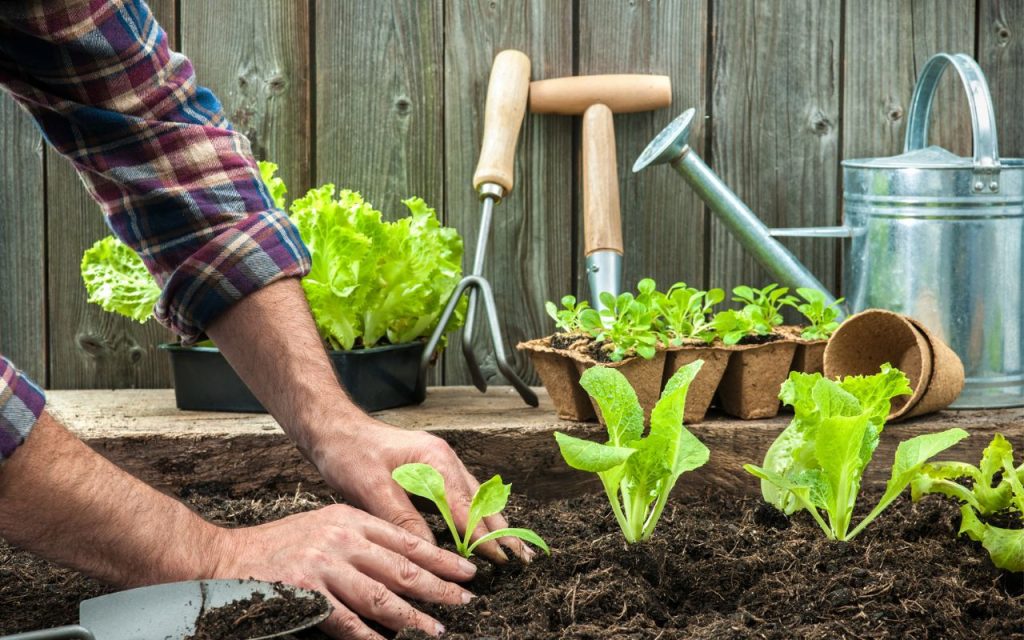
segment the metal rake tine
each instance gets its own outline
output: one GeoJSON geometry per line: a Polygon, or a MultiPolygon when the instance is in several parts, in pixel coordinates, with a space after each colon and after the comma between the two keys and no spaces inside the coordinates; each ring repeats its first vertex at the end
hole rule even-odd
{"type": "Polygon", "coordinates": [[[518,392],[523,400],[529,405],[535,407],[539,405],[538,397],[534,392],[518,375],[509,362],[505,352],[501,330],[498,321],[498,314],[489,282],[485,279],[473,276],[477,281],[476,286],[480,291],[484,301],[484,307],[498,368],[506,378],[518,392]]]}
{"type": "MultiPolygon", "coordinates": [[[[476,318],[477,298],[477,289],[479,285],[474,281],[470,281],[467,285],[469,299],[466,318],[462,332],[462,352],[468,366],[471,378],[475,387],[482,392],[487,392],[487,382],[481,370],[474,351],[472,342],[476,318]]],[[[479,276],[469,276],[464,280],[470,280],[479,276]]],[[[487,282],[481,278],[480,281],[487,282]]]]}

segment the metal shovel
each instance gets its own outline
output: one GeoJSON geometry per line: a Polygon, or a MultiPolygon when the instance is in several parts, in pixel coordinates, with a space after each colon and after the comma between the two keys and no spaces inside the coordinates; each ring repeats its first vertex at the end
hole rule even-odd
{"type": "MultiPolygon", "coordinates": [[[[1,640],[182,640],[195,631],[196,620],[203,608],[210,609],[251,597],[255,593],[263,594],[268,600],[280,596],[274,584],[255,580],[209,580],[169,583],[123,591],[83,601],[80,605],[79,624],[0,637],[1,640]]],[[[326,604],[323,612],[297,626],[247,640],[259,640],[278,637],[300,631],[320,623],[330,614],[331,608],[326,604]]],[[[315,598],[317,594],[294,587],[296,596],[306,598],[315,598]]]]}
{"type": "Polygon", "coordinates": [[[486,391],[487,384],[474,353],[472,344],[478,297],[482,297],[496,362],[500,371],[528,405],[536,407],[539,403],[537,396],[517,374],[507,359],[491,287],[483,272],[494,207],[512,190],[515,147],[526,107],[529,86],[530,60],[524,53],[507,49],[495,56],[489,81],[485,109],[484,133],[480,157],[473,179],[473,184],[483,204],[480,226],[472,269],[456,286],[423,352],[419,378],[420,392],[425,391],[426,373],[436,348],[462,296],[468,293],[469,301],[462,336],[462,350],[474,384],[480,391],[486,391]]]}

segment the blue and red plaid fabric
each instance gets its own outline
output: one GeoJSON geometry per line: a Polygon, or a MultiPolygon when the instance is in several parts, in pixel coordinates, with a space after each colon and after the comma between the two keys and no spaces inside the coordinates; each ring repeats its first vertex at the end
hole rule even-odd
{"type": "MultiPolygon", "coordinates": [[[[276,208],[262,180],[246,137],[232,130],[216,96],[198,84],[190,61],[168,48],[167,37],[142,0],[35,0],[0,3],[0,84],[34,117],[47,141],[74,164],[91,195],[100,203],[109,228],[139,254],[163,290],[154,316],[189,343],[197,340],[220,313],[248,294],[281,278],[305,276],[311,265],[308,252],[286,213],[276,208]]],[[[18,374],[5,359],[0,365],[5,385],[0,388],[0,432],[26,434],[24,423],[37,405],[37,388],[18,374]],[[7,397],[18,397],[29,411],[10,409],[17,417],[6,427],[7,397]]],[[[51,221],[59,225],[59,203],[53,203],[51,221]]],[[[0,460],[4,457],[5,436],[0,435],[0,460]]]]}

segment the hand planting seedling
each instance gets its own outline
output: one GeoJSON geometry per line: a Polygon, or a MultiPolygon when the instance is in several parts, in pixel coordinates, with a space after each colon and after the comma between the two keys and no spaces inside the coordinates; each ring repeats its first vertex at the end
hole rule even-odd
{"type": "Polygon", "coordinates": [[[851,376],[838,381],[829,380],[818,374],[792,373],[781,389],[780,400],[794,408],[794,419],[769,448],[762,466],[744,465],[745,470],[762,480],[762,492],[766,501],[788,514],[801,509],[808,511],[830,540],[850,541],[888,507],[910,483],[927,461],[968,436],[966,431],[956,428],[912,438],[899,444],[885,492],[875,508],[850,531],[850,525],[863,474],[877,447],[893,397],[911,394],[909,382],[903,372],[883,364],[880,373],[872,376],[851,376]],[[827,523],[819,511],[826,513],[827,523]]]}
{"type": "Polygon", "coordinates": [[[831,304],[826,304],[826,296],[823,292],[809,288],[798,288],[797,292],[804,302],[795,305],[797,309],[808,321],[809,325],[803,328],[801,332],[801,337],[808,340],[827,340],[839,326],[837,319],[839,315],[838,305],[842,303],[844,299],[840,298],[831,304]]]}
{"type": "Polygon", "coordinates": [[[686,340],[698,340],[709,343],[715,339],[716,334],[710,318],[713,307],[724,300],[724,292],[721,288],[704,291],[689,287],[680,282],[671,286],[666,293],[654,293],[653,303],[659,314],[656,320],[656,328],[663,343],[672,346],[679,346],[686,340]]]}
{"type": "Polygon", "coordinates": [[[651,414],[650,433],[644,438],[644,414],[634,390],[623,375],[613,368],[595,367],[587,370],[580,379],[581,385],[598,404],[610,438],[603,444],[577,438],[556,431],[555,437],[564,460],[573,468],[598,474],[617,520],[627,541],[633,543],[649,540],[659,520],[669,495],[681,474],[704,465],[710,457],[708,448],[682,425],[688,387],[703,364],[701,359],[681,368],[671,377],[651,414]]]}
{"type": "Polygon", "coordinates": [[[643,279],[638,284],[638,293],[635,298],[629,291],[614,297],[610,292],[601,292],[600,299],[605,308],[599,312],[593,309],[584,309],[580,317],[582,328],[592,335],[597,343],[606,343],[612,347],[607,357],[610,361],[617,362],[634,353],[645,359],[650,360],[655,356],[658,338],[653,326],[658,312],[652,302],[656,284],[650,279],[643,279]]]}
{"type": "Polygon", "coordinates": [[[392,474],[393,478],[406,492],[431,500],[437,507],[452,534],[458,553],[468,558],[479,545],[485,542],[503,537],[516,537],[535,545],[550,555],[550,551],[545,541],[532,530],[520,528],[505,528],[492,531],[474,541],[470,541],[472,534],[483,519],[500,512],[504,509],[509,498],[511,485],[502,483],[501,475],[496,475],[481,485],[472,499],[469,511],[467,524],[464,535],[460,535],[455,523],[447,498],[443,476],[430,465],[421,463],[409,463],[396,468],[392,474]]]}
{"type": "Polygon", "coordinates": [[[795,305],[796,298],[788,294],[789,289],[785,287],[780,287],[774,282],[761,289],[755,289],[748,286],[739,286],[733,289],[734,296],[733,301],[744,303],[744,308],[757,323],[767,324],[769,328],[763,333],[767,333],[784,322],[780,311],[782,307],[795,305]]]}
{"type": "Polygon", "coordinates": [[[1021,481],[1024,470],[1024,464],[1014,467],[1012,445],[1000,434],[996,434],[984,451],[979,467],[960,462],[938,462],[925,465],[911,482],[912,498],[916,501],[925,494],[936,493],[952,497],[960,501],[962,521],[959,532],[982,544],[997,568],[1015,572],[1024,571],[1024,528],[1010,529],[993,526],[981,518],[1001,513],[1015,513],[1019,522],[1024,526],[1024,486],[1021,481]],[[967,477],[971,482],[969,487],[954,480],[967,477]]]}

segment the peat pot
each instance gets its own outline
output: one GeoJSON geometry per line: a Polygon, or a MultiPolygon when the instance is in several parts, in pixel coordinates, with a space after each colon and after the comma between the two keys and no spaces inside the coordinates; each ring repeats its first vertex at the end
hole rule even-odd
{"type": "MultiPolygon", "coordinates": [[[[356,404],[368,412],[418,404],[424,401],[424,388],[417,385],[420,368],[420,358],[425,345],[420,342],[345,351],[328,351],[339,381],[356,404]]],[[[170,354],[177,407],[182,410],[244,412],[267,412],[216,347],[185,347],[174,344],[163,344],[159,346],[170,354]]]]}

